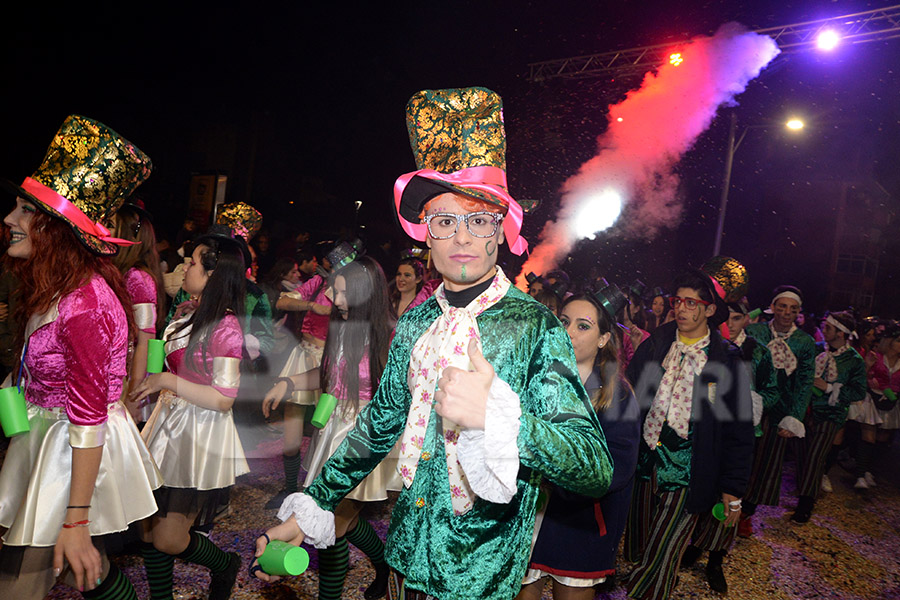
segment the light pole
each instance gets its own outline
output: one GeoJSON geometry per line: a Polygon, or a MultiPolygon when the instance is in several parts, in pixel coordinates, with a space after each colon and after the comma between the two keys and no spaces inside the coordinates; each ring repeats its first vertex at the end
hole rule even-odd
{"type": "MultiPolygon", "coordinates": [[[[750,125],[745,127],[739,137],[736,140],[737,124],[737,116],[733,110],[730,115],[730,123],[728,141],[726,151],[725,169],[722,188],[713,255],[718,256],[720,252],[727,206],[734,155],[747,133],[751,129],[766,129],[772,127],[768,125],[750,125]]],[[[797,118],[793,118],[784,125],[790,130],[795,131],[802,129],[804,125],[802,121],[797,118]]]]}

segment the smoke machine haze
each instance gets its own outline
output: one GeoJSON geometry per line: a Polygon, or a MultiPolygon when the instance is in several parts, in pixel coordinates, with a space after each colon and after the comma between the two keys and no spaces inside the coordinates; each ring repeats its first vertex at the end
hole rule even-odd
{"type": "Polygon", "coordinates": [[[679,224],[683,205],[678,195],[679,177],[672,171],[681,157],[710,125],[720,105],[729,105],[780,51],[773,39],[749,31],[740,24],[728,22],[712,36],[698,37],[673,49],[681,60],[662,65],[656,73],[647,73],[639,89],[629,92],[624,100],[608,107],[609,127],[597,140],[597,154],[581,166],[578,172],[564,181],[558,216],[546,224],[517,281],[523,289],[526,285],[524,274],[530,272],[541,274],[553,269],[569,252],[579,239],[590,238],[614,225],[625,235],[651,240],[664,228],[673,228],[679,224]]]}

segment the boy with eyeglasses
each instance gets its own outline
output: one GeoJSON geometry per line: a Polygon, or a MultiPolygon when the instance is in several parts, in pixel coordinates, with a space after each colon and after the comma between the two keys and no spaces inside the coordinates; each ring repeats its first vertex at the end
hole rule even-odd
{"type": "MultiPolygon", "coordinates": [[[[395,204],[402,227],[412,238],[426,242],[443,283],[431,298],[401,316],[376,396],[360,413],[355,428],[305,493],[288,497],[278,515],[285,522],[266,533],[272,539],[305,540],[317,546],[334,544],[334,506],[400,442],[399,472],[404,486],[393,512],[385,556],[392,569],[387,597],[397,599],[513,598],[519,591],[530,553],[540,481],[545,477],[559,486],[587,496],[602,496],[611,481],[612,467],[604,436],[580,380],[568,334],[550,311],[513,286],[497,264],[499,248],[504,242],[518,255],[528,246],[520,234],[523,209],[506,191],[504,136],[500,97],[483,88],[418,92],[408,103],[406,119],[419,170],[400,177],[395,185],[395,204]]],[[[267,540],[257,539],[258,556],[267,540]]]]}
{"type": "Polygon", "coordinates": [[[676,278],[670,303],[675,313],[675,321],[661,326],[638,348],[626,372],[645,413],[634,492],[625,537],[625,560],[639,563],[623,583],[630,597],[642,599],[667,599],[675,585],[678,564],[700,515],[710,512],[718,501],[724,505],[726,526],[734,526],[739,518],[741,499],[747,486],[752,458],[753,432],[749,376],[738,350],[715,329],[727,316],[727,308],[712,278],[700,270],[690,270],[676,278]]]}

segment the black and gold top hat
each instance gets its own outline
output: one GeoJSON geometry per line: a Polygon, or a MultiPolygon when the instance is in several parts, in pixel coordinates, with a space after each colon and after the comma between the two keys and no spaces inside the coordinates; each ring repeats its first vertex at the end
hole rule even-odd
{"type": "Polygon", "coordinates": [[[735,259],[727,256],[715,256],[706,261],[700,270],[715,279],[725,292],[724,300],[728,303],[736,302],[748,294],[749,286],[749,275],[745,266],[735,259]]]}
{"type": "Polygon", "coordinates": [[[116,255],[119,246],[133,243],[112,237],[106,225],[128,196],[149,177],[152,167],[151,159],[134,145],[103,124],[81,115],[70,115],[64,122],[53,139],[39,168],[19,186],[5,180],[2,185],[20,197],[33,203],[41,210],[68,223],[76,236],[92,253],[100,255],[116,255]]]}
{"type": "Polygon", "coordinates": [[[263,218],[261,213],[253,207],[243,202],[239,202],[224,205],[218,213],[216,217],[216,224],[225,225],[231,228],[235,236],[242,237],[248,244],[261,229],[263,218]]]}

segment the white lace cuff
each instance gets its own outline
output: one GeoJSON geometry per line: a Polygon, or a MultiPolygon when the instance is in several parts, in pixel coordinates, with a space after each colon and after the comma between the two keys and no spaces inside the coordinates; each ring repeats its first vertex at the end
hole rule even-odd
{"type": "Polygon", "coordinates": [[[304,535],[307,542],[320,549],[328,547],[335,543],[335,533],[334,514],[320,508],[311,496],[301,493],[294,493],[286,497],[276,516],[283,522],[293,516],[304,535]]]}
{"type": "Polygon", "coordinates": [[[485,500],[496,503],[509,503],[517,491],[516,480],[519,468],[519,455],[517,441],[520,426],[521,408],[519,398],[507,383],[495,376],[489,391],[485,419],[485,429],[466,429],[461,433],[457,451],[458,458],[469,484],[476,495],[485,500]]]}
{"type": "Polygon", "coordinates": [[[753,425],[756,426],[760,424],[763,411],[763,399],[761,395],[755,391],[751,390],[752,408],[752,413],[753,425]]]}
{"type": "Polygon", "coordinates": [[[784,429],[794,434],[796,437],[801,438],[805,437],[805,425],[799,420],[791,416],[787,416],[783,418],[779,424],[779,429],[784,429]]]}

